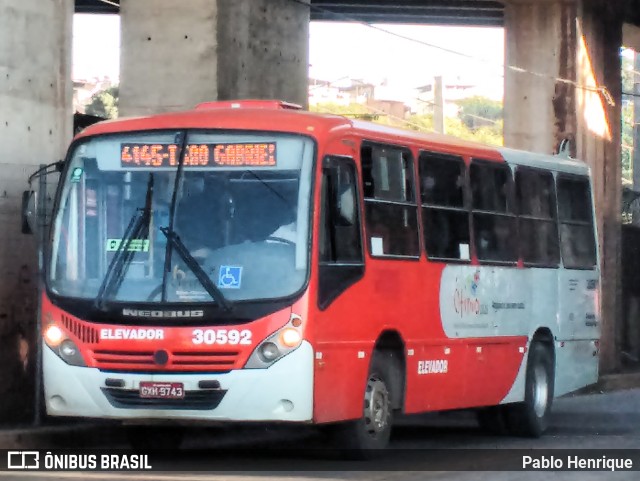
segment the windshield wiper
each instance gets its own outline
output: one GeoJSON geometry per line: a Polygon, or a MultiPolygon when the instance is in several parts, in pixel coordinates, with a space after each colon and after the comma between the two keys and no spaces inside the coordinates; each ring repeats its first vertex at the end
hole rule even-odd
{"type": "Polygon", "coordinates": [[[225,298],[224,294],[220,290],[213,282],[189,251],[176,233],[167,227],[160,227],[160,231],[164,234],[168,241],[186,265],[193,273],[200,283],[211,297],[223,307],[227,311],[231,311],[233,306],[231,302],[225,298]]]}
{"type": "MultiPolygon", "coordinates": [[[[178,163],[169,211],[169,220],[168,231],[174,233],[175,214],[177,205],[178,191],[183,173],[184,161],[186,153],[188,136],[186,131],[181,131],[176,136],[176,143],[180,143],[180,153],[178,159],[178,163]]],[[[165,254],[161,294],[161,302],[165,303],[167,300],[166,290],[167,280],[171,267],[173,242],[167,242],[165,249],[165,254]]]]}
{"type": "Polygon", "coordinates": [[[98,291],[94,304],[100,310],[104,309],[106,302],[112,295],[118,291],[126,274],[126,272],[135,254],[134,250],[130,248],[131,242],[135,239],[143,240],[148,235],[151,216],[154,180],[153,173],[150,173],[147,188],[144,207],[136,209],[126,229],[118,249],[115,253],[108,267],[107,271],[98,291]]]}

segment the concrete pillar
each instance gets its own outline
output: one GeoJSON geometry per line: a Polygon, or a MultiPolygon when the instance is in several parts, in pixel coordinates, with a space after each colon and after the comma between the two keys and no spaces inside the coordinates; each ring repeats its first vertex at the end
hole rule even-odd
{"type": "Polygon", "coordinates": [[[525,69],[530,73],[505,69],[505,89],[504,134],[506,146],[547,153],[553,152],[561,140],[568,137],[575,139],[576,114],[574,88],[566,84],[554,82],[556,77],[576,79],[576,26],[577,6],[574,1],[566,2],[555,0],[522,0],[505,3],[505,45],[506,65],[514,66],[525,69]]]}
{"type": "Polygon", "coordinates": [[[307,105],[309,7],[285,0],[139,0],[121,0],[121,57],[120,116],[139,115],[189,108],[203,101],[243,98],[274,98],[307,105]]]}
{"type": "Polygon", "coordinates": [[[34,371],[20,372],[24,366],[19,362],[19,330],[30,343],[31,354],[30,361],[34,362],[35,318],[37,301],[35,275],[37,267],[36,263],[35,236],[21,235],[21,192],[27,188],[27,177],[43,163],[48,163],[61,159],[72,136],[71,42],[72,38],[73,0],[0,0],[0,227],[0,341],[0,421],[19,421],[32,406],[33,393],[28,393],[27,385],[35,378],[34,371]]]}
{"type": "Polygon", "coordinates": [[[621,287],[621,200],[622,193],[621,172],[621,71],[620,48],[622,44],[622,2],[610,2],[606,0],[582,1],[579,13],[578,73],[577,78],[580,85],[605,86],[615,104],[611,106],[601,94],[577,89],[577,157],[586,160],[592,169],[600,245],[602,281],[602,340],[601,367],[604,372],[616,371],[620,364],[620,352],[623,317],[621,287]]]}
{"type": "Polygon", "coordinates": [[[622,16],[618,3],[601,0],[507,0],[505,7],[506,49],[506,64],[526,70],[526,72],[505,68],[505,122],[504,133],[506,146],[553,154],[564,137],[573,140],[571,155],[589,163],[593,173],[597,220],[602,270],[602,334],[601,371],[608,372],[615,370],[619,363],[619,332],[622,325],[620,295],[620,250],[621,200],[620,129],[621,80],[619,50],[622,40],[622,16]],[[591,89],[600,86],[605,86],[611,98],[591,89]],[[557,78],[567,79],[570,83],[554,80],[557,78]],[[612,106],[607,100],[615,102],[612,106]]]}

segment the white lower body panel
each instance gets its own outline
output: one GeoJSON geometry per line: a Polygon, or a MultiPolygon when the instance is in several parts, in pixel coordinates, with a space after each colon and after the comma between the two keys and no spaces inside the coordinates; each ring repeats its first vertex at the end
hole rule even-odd
{"type": "MultiPolygon", "coordinates": [[[[558,397],[595,383],[598,381],[599,356],[597,354],[596,340],[568,340],[566,341],[556,341],[554,346],[555,364],[554,397],[558,397]]],[[[528,356],[524,356],[516,378],[510,391],[500,404],[519,402],[524,399],[528,356]]]]}
{"type": "Polygon", "coordinates": [[[595,344],[595,340],[569,340],[556,343],[555,351],[556,359],[555,396],[560,396],[597,382],[598,380],[599,356],[596,354],[598,349],[595,344]]]}
{"type": "Polygon", "coordinates": [[[69,366],[46,346],[43,354],[44,384],[47,414],[54,416],[70,416],[129,420],[144,419],[234,421],[270,421],[307,422],[312,420],[313,410],[313,350],[309,342],[303,342],[300,347],[266,369],[243,369],[220,374],[210,373],[156,373],[152,374],[103,372],[95,368],[69,366]],[[185,391],[199,391],[198,382],[205,380],[215,380],[226,393],[216,408],[205,410],[167,408],[157,409],[152,407],[136,408],[115,407],[109,400],[103,390],[107,378],[124,380],[124,390],[137,390],[141,381],[168,382],[183,382],[185,391]]]}

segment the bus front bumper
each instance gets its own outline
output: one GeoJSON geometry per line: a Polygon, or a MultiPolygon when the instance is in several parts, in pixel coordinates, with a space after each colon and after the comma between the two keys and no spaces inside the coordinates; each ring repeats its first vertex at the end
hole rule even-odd
{"type": "Polygon", "coordinates": [[[53,416],[67,416],[132,420],[154,419],[159,420],[264,421],[306,422],[312,421],[313,401],[313,348],[305,340],[299,348],[285,356],[267,369],[245,369],[222,373],[132,373],[104,372],[94,368],[69,366],[46,346],[43,354],[44,384],[47,413],[53,416]],[[152,400],[140,398],[138,391],[140,382],[146,381],[168,383],[183,383],[186,397],[182,400],[152,400]],[[200,389],[201,381],[217,381],[220,385],[215,389],[200,389]],[[124,381],[124,387],[110,387],[105,384],[107,379],[124,381]]]}

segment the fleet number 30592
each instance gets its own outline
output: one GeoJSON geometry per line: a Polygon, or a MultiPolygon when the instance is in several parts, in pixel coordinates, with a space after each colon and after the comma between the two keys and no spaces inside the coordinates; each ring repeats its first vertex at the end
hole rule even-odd
{"type": "Polygon", "coordinates": [[[220,344],[243,345],[250,345],[252,342],[251,338],[252,334],[250,330],[234,330],[220,329],[216,330],[212,329],[195,329],[192,333],[192,343],[195,345],[205,344],[206,345],[220,344]]]}

